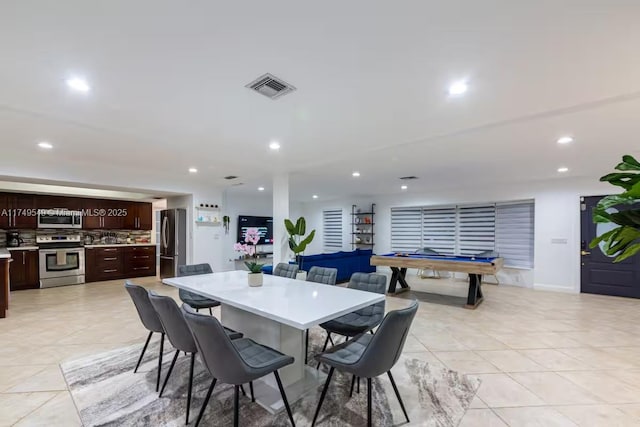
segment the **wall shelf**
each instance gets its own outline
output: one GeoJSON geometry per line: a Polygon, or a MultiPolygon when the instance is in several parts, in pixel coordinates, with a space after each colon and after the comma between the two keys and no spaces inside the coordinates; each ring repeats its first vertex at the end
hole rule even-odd
{"type": "Polygon", "coordinates": [[[220,221],[208,221],[202,220],[204,221],[197,220],[194,222],[198,225],[218,226],[222,226],[222,222],[220,221]]]}
{"type": "Polygon", "coordinates": [[[375,204],[372,204],[370,210],[369,209],[365,212],[357,212],[358,209],[356,205],[352,205],[352,210],[351,214],[353,219],[351,222],[352,232],[351,231],[352,239],[352,251],[360,247],[365,247],[373,249],[374,245],[374,227],[375,223],[374,219],[375,213],[375,204]],[[363,229],[368,231],[355,231],[358,230],[363,230],[363,229]],[[367,219],[370,222],[366,222],[367,219]]]}

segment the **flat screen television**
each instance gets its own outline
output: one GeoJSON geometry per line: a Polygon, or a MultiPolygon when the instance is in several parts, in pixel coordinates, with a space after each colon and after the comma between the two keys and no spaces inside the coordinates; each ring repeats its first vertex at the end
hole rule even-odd
{"type": "Polygon", "coordinates": [[[244,242],[244,238],[246,229],[254,227],[259,229],[260,234],[260,241],[257,243],[261,245],[268,244],[273,244],[273,218],[271,217],[239,215],[238,220],[237,242],[244,242]]]}

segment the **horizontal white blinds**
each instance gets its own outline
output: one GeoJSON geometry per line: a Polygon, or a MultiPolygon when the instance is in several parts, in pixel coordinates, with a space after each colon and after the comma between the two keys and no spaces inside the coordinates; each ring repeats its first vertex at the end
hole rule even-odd
{"type": "Polygon", "coordinates": [[[485,251],[493,251],[495,247],[495,227],[496,221],[495,212],[496,210],[495,205],[461,207],[458,208],[458,238],[459,254],[464,255],[475,255],[485,251]]]}
{"type": "Polygon", "coordinates": [[[342,237],[343,239],[342,209],[328,209],[323,211],[323,244],[325,252],[329,252],[342,249],[343,244],[342,237]]]}
{"type": "Polygon", "coordinates": [[[421,246],[422,234],[421,236],[422,216],[422,209],[418,207],[416,208],[391,208],[391,250],[399,252],[413,252],[421,246]]]}
{"type": "Polygon", "coordinates": [[[533,268],[534,250],[534,205],[533,201],[527,201],[525,202],[506,204],[498,204],[496,207],[496,250],[500,256],[504,258],[505,262],[505,266],[514,267],[529,268],[533,268]]]}
{"type": "Polygon", "coordinates": [[[432,249],[442,254],[454,255],[456,248],[456,207],[448,208],[424,208],[422,211],[422,243],[421,247],[432,249]]]}
{"type": "Polygon", "coordinates": [[[505,260],[505,265],[509,267],[526,268],[533,268],[534,240],[534,201],[529,201],[473,206],[434,207],[400,207],[391,209],[391,250],[399,252],[413,252],[422,248],[428,248],[447,255],[476,255],[486,251],[494,251],[505,260]]]}

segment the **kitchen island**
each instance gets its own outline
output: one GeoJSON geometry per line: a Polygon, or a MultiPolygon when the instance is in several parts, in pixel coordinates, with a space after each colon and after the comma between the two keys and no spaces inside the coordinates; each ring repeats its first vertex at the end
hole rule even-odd
{"type": "Polygon", "coordinates": [[[9,268],[11,260],[11,254],[6,249],[2,248],[0,251],[0,318],[6,318],[6,311],[8,310],[9,302],[9,288],[10,284],[9,273],[10,272],[9,268]]]}

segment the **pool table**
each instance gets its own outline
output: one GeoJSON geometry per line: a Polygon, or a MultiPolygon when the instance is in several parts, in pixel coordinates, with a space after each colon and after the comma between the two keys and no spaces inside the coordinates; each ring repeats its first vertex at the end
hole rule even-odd
{"type": "Polygon", "coordinates": [[[405,278],[408,268],[423,269],[468,273],[469,277],[469,285],[466,308],[476,308],[483,300],[481,285],[483,274],[495,275],[503,266],[504,258],[488,258],[468,256],[444,256],[396,253],[380,255],[371,256],[370,263],[374,266],[382,266],[391,267],[392,275],[388,290],[388,294],[394,294],[410,290],[405,278]],[[402,285],[400,289],[395,289],[398,283],[402,285]]]}

